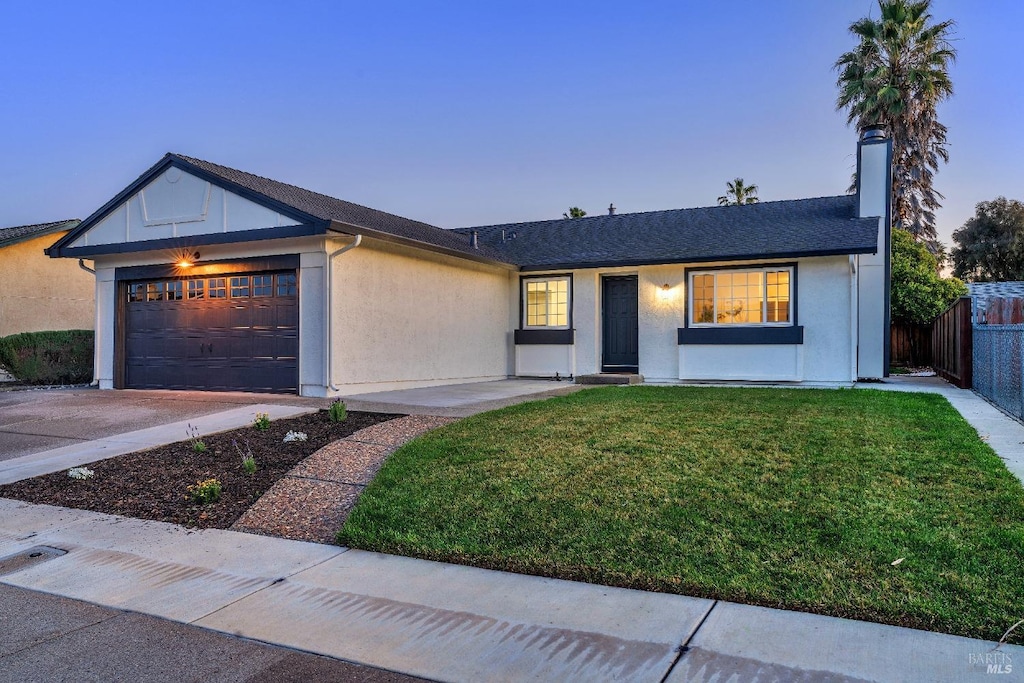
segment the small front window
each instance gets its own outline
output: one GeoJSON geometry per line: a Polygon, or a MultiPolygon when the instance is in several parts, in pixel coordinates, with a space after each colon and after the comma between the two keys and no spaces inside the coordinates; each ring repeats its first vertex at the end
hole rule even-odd
{"type": "Polygon", "coordinates": [[[708,271],[692,273],[690,277],[690,319],[694,325],[792,325],[791,294],[792,268],[766,268],[708,271]]]}
{"type": "Polygon", "coordinates": [[[297,292],[296,274],[292,273],[291,273],[277,275],[277,296],[294,296],[297,292]]]}
{"type": "Polygon", "coordinates": [[[230,282],[231,298],[243,298],[249,296],[249,276],[241,276],[239,277],[231,277],[230,282]]]}
{"type": "Polygon", "coordinates": [[[165,289],[164,286],[165,282],[152,282],[147,284],[146,297],[146,301],[160,301],[164,300],[165,289]]]}
{"type": "Polygon", "coordinates": [[[273,295],[273,275],[257,275],[252,277],[252,297],[268,297],[273,295]]]}
{"type": "Polygon", "coordinates": [[[523,328],[568,328],[570,324],[569,316],[570,306],[570,278],[566,276],[554,278],[532,278],[523,280],[524,314],[523,328]]]}
{"type": "Polygon", "coordinates": [[[226,278],[211,278],[208,282],[208,298],[213,299],[226,298],[227,294],[226,285],[226,278]]]}
{"type": "Polygon", "coordinates": [[[181,300],[183,297],[183,282],[179,280],[171,281],[166,283],[166,294],[167,300],[181,300]]]}

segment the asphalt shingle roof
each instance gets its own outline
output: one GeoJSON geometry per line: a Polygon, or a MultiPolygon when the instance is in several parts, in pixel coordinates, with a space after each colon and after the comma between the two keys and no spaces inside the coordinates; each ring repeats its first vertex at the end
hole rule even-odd
{"type": "Polygon", "coordinates": [[[6,246],[45,235],[72,229],[80,223],[76,218],[64,220],[37,224],[0,228],[0,247],[6,246]]]}
{"type": "Polygon", "coordinates": [[[321,194],[295,186],[184,155],[172,154],[171,156],[223,179],[320,219],[334,221],[464,253],[499,260],[503,260],[489,248],[475,249],[471,246],[468,235],[463,234],[321,194]]]}
{"type": "Polygon", "coordinates": [[[878,218],[854,218],[856,197],[850,195],[733,206],[683,209],[475,227],[448,230],[200,159],[171,153],[47,252],[65,255],[62,250],[160,171],[173,163],[242,193],[293,214],[314,231],[326,231],[334,222],[347,232],[410,243],[456,255],[511,264],[525,270],[559,269],[787,258],[876,252],[878,218]],[[478,246],[472,246],[472,232],[479,234],[478,246]]]}
{"type": "Polygon", "coordinates": [[[519,265],[525,270],[737,260],[876,252],[877,246],[878,218],[855,218],[855,196],[845,196],[766,202],[747,205],[672,210],[498,225],[458,229],[465,234],[476,230],[482,244],[493,248],[503,259],[519,265]]]}

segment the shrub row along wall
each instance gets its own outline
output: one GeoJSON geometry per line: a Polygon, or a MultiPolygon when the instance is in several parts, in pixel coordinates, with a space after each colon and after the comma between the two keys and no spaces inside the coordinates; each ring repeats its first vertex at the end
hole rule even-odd
{"type": "Polygon", "coordinates": [[[68,330],[22,333],[0,338],[0,363],[19,381],[30,384],[48,385],[89,383],[93,376],[93,362],[94,332],[89,330],[68,330]]]}
{"type": "Polygon", "coordinates": [[[975,324],[973,328],[973,389],[1014,416],[1024,419],[1024,356],[1024,324],[975,324]]]}

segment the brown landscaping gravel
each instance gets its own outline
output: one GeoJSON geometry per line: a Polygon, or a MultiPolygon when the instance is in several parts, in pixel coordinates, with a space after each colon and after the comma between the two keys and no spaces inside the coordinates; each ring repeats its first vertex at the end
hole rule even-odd
{"type": "Polygon", "coordinates": [[[367,484],[372,480],[388,456],[404,443],[430,430],[452,422],[455,418],[424,416],[406,416],[365,428],[344,439],[327,445],[301,463],[274,485],[272,489],[244,513],[231,528],[235,530],[322,543],[334,543],[336,535],[367,484]]]}
{"type": "Polygon", "coordinates": [[[350,411],[346,420],[340,423],[331,422],[325,410],[290,419],[273,421],[268,431],[260,431],[251,426],[204,437],[207,451],[199,454],[185,441],[88,464],[96,476],[86,480],[73,480],[63,471],[0,486],[0,497],[76,508],[204,528],[228,528],[255,502],[298,463],[328,444],[401,415],[350,411]],[[218,502],[207,505],[196,505],[187,497],[187,486],[209,478],[217,478],[223,484],[223,494],[218,502]],[[252,450],[258,470],[252,476],[243,472],[238,448],[252,450]],[[282,443],[288,430],[304,432],[309,436],[306,442],[282,443]]]}
{"type": "Polygon", "coordinates": [[[393,450],[385,446],[356,442],[346,439],[329,444],[302,462],[290,472],[288,476],[335,482],[362,485],[368,484],[376,474],[385,459],[393,450]]]}
{"type": "Polygon", "coordinates": [[[238,519],[232,530],[321,543],[333,543],[335,535],[341,527],[364,487],[315,480],[285,477],[276,484],[238,519]]]}
{"type": "Polygon", "coordinates": [[[349,440],[375,444],[395,448],[427,431],[455,421],[455,418],[420,415],[410,415],[391,422],[378,424],[364,429],[353,435],[349,440]]]}

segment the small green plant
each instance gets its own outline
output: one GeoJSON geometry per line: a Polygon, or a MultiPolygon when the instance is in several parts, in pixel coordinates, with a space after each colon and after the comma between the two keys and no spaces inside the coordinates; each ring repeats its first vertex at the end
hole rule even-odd
{"type": "Polygon", "coordinates": [[[347,416],[346,406],[345,406],[344,402],[339,399],[331,403],[329,410],[329,417],[332,422],[341,422],[345,420],[347,416]]]}
{"type": "Polygon", "coordinates": [[[250,475],[256,473],[257,467],[253,453],[249,444],[245,442],[245,447],[244,451],[238,444],[236,440],[231,442],[241,458],[242,466],[244,472],[250,475]]]}
{"type": "Polygon", "coordinates": [[[213,503],[219,501],[222,491],[222,484],[217,478],[210,478],[209,479],[197,481],[197,483],[188,487],[189,498],[195,503],[202,505],[213,503]]]}
{"type": "Polygon", "coordinates": [[[68,476],[73,479],[79,480],[83,480],[91,478],[95,475],[94,471],[84,466],[82,467],[76,467],[68,469],[68,476]]]}
{"type": "Polygon", "coordinates": [[[207,451],[207,446],[203,440],[198,436],[198,428],[189,423],[187,426],[188,441],[192,450],[197,453],[202,453],[207,451]]]}
{"type": "Polygon", "coordinates": [[[257,413],[254,419],[254,425],[257,430],[264,431],[269,429],[271,422],[268,413],[262,412],[261,413],[257,413]]]}

